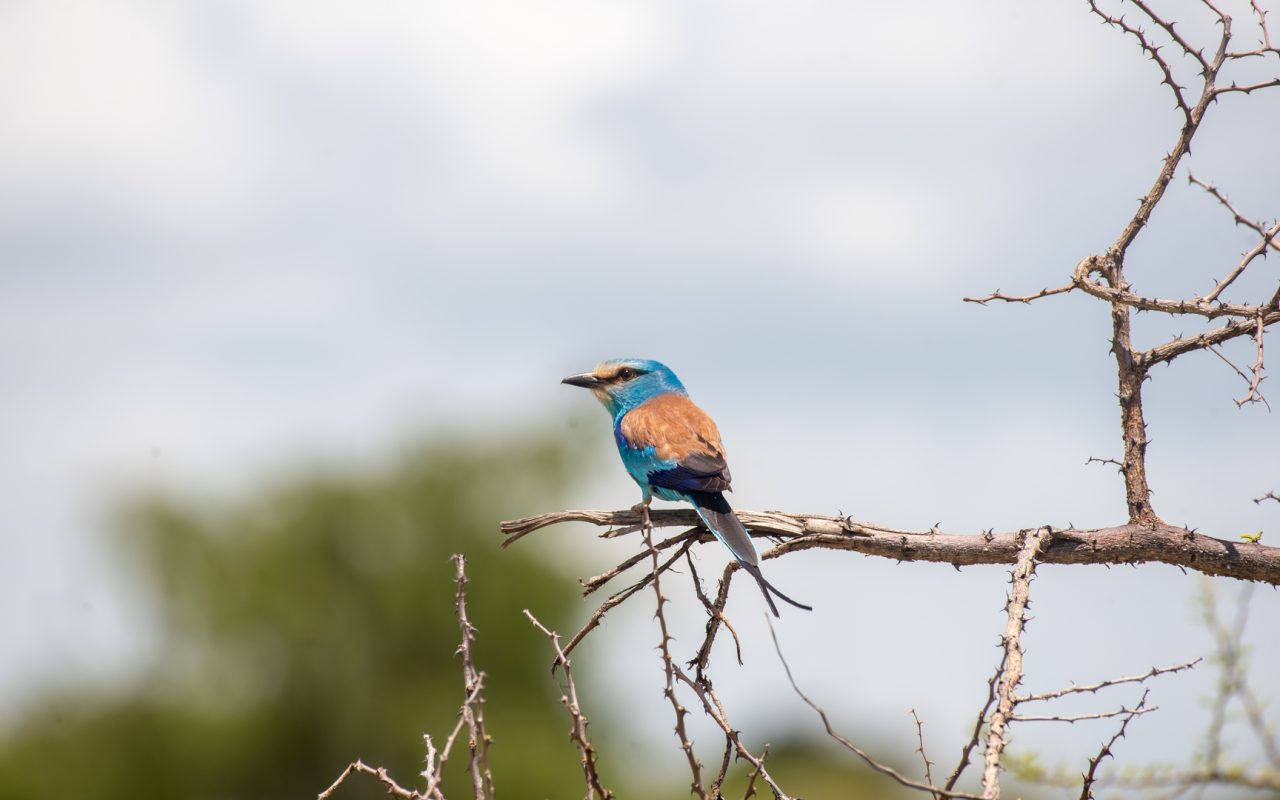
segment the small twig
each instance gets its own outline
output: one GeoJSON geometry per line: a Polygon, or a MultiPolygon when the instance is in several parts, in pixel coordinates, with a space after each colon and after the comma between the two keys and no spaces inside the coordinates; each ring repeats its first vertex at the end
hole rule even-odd
{"type": "Polygon", "coordinates": [[[472,654],[475,629],[470,623],[466,613],[465,590],[467,579],[465,573],[465,557],[461,554],[455,554],[456,582],[455,608],[462,636],[462,640],[457,652],[462,656],[464,681],[467,693],[462,708],[462,716],[469,731],[469,770],[472,776],[473,790],[476,800],[493,800],[493,779],[488,760],[488,752],[492,740],[486,731],[483,710],[484,701],[481,692],[484,675],[476,670],[472,654]]]}
{"type": "MultiPolygon", "coordinates": [[[[916,750],[922,759],[926,783],[932,786],[933,780],[931,771],[932,763],[928,758],[926,754],[923,738],[923,729],[922,722],[913,707],[910,711],[916,726],[917,732],[918,746],[916,750]]],[[[938,793],[934,792],[930,793],[936,800],[942,796],[938,793]]]]}
{"type": "Polygon", "coordinates": [[[686,562],[689,566],[692,580],[696,595],[703,604],[711,618],[716,619],[728,629],[734,639],[736,659],[740,667],[743,665],[741,642],[736,630],[732,625],[730,621],[723,611],[724,602],[712,603],[704,592],[691,554],[686,551],[686,562]]]}
{"type": "Polygon", "coordinates": [[[569,736],[579,751],[587,789],[586,800],[597,798],[601,800],[610,800],[615,795],[602,785],[597,769],[597,755],[587,733],[589,721],[581,710],[572,673],[571,663],[561,647],[559,635],[545,627],[527,608],[522,612],[536,628],[546,636],[551,643],[557,655],[557,662],[562,666],[566,684],[561,690],[561,701],[571,716],[571,727],[569,736]]]}
{"type": "MultiPolygon", "coordinates": [[[[600,625],[605,615],[609,611],[650,584],[653,579],[653,573],[647,573],[638,581],[625,589],[619,591],[612,595],[597,607],[588,620],[571,639],[564,649],[566,655],[572,653],[585,637],[593,630],[600,625]]],[[[661,566],[660,571],[665,571],[677,560],[684,555],[697,540],[692,538],[685,540],[679,549],[661,566]]],[[[557,666],[557,662],[552,665],[553,672],[557,666]]]]}
{"type": "Polygon", "coordinates": [[[983,706],[978,713],[971,738],[962,749],[960,760],[943,788],[949,791],[954,787],[969,764],[972,752],[978,745],[981,739],[981,734],[991,707],[995,702],[997,694],[996,687],[1003,672],[1004,666],[1003,658],[988,681],[988,696],[983,706]]]}
{"type": "Polygon", "coordinates": [[[934,786],[930,783],[922,783],[906,777],[893,768],[878,761],[834,729],[824,709],[807,696],[799,687],[783,654],[771,621],[766,618],[769,625],[774,647],[791,687],[804,703],[817,713],[828,736],[858,757],[874,770],[891,778],[902,786],[929,793],[941,798],[959,798],[971,800],[983,800],[983,796],[951,791],[946,788],[934,786]]]}
{"type": "Polygon", "coordinates": [[[1142,697],[1131,713],[1125,717],[1115,734],[1104,744],[1096,755],[1090,759],[1087,770],[1084,775],[1080,800],[1093,800],[1092,788],[1095,782],[1097,769],[1103,760],[1108,757],[1113,757],[1112,749],[1120,738],[1124,737],[1129,722],[1138,715],[1148,710],[1145,705],[1149,690],[1144,690],[1142,697]]]}
{"type": "Polygon", "coordinates": [[[761,755],[759,758],[759,765],[754,767],[749,776],[747,785],[743,796],[743,800],[748,800],[756,794],[756,781],[760,777],[763,767],[763,765],[769,754],[769,745],[765,744],[762,749],[761,755]]]}
{"type": "Polygon", "coordinates": [[[1128,708],[1123,706],[1111,711],[1072,715],[1022,715],[1016,714],[1008,718],[1010,722],[1057,722],[1074,723],[1082,721],[1091,721],[1122,716],[1134,716],[1158,710],[1158,707],[1137,708],[1128,708]]]}
{"type": "Polygon", "coordinates": [[[1028,532],[1011,575],[1011,590],[1007,605],[1007,619],[1002,641],[1002,674],[997,689],[997,701],[989,722],[985,754],[985,764],[982,784],[984,795],[992,800],[998,800],[1000,796],[999,774],[1001,769],[1001,757],[1007,744],[1006,727],[1012,718],[1016,702],[1015,690],[1022,678],[1022,656],[1021,635],[1025,626],[1030,584],[1034,576],[1036,562],[1041,549],[1051,539],[1052,533],[1049,528],[1043,527],[1028,532]]]}
{"type": "Polygon", "coordinates": [[[720,580],[716,599],[709,611],[704,639],[694,658],[687,662],[687,666],[695,668],[698,680],[703,680],[705,671],[709,663],[710,656],[713,645],[724,619],[723,610],[727,602],[732,577],[738,568],[738,563],[734,560],[726,564],[720,580]]]}
{"type": "Polygon", "coordinates": [[[1134,683],[1143,683],[1151,678],[1166,674],[1174,673],[1193,668],[1201,662],[1203,658],[1197,658],[1192,661],[1177,665],[1166,667],[1154,667],[1146,673],[1101,681],[1093,684],[1081,685],[1073,685],[1060,689],[1048,692],[1020,696],[1015,699],[1019,704],[1057,699],[1071,694],[1088,693],[1096,693],[1100,690],[1123,684],[1134,683]]]}
{"type": "Polygon", "coordinates": [[[983,297],[968,297],[962,298],[964,302],[976,303],[984,306],[993,301],[1001,301],[1011,303],[1019,303],[1028,304],[1039,299],[1050,296],[1069,292],[1077,288],[1074,282],[1064,286],[1053,288],[1045,288],[1034,294],[1022,296],[1004,294],[998,289],[983,297]]]}
{"type": "Polygon", "coordinates": [[[1254,402],[1262,402],[1270,412],[1269,404],[1259,391],[1260,384],[1265,378],[1262,374],[1264,370],[1264,339],[1265,327],[1261,316],[1258,317],[1255,335],[1256,360],[1251,370],[1251,378],[1248,379],[1249,385],[1246,395],[1236,401],[1238,407],[1254,402]]]}
{"type": "MultiPolygon", "coordinates": [[[[589,595],[620,574],[650,557],[649,549],[642,549],[607,571],[582,582],[584,589],[583,596],[589,595]]],[[[705,529],[697,528],[693,528],[668,538],[655,545],[656,549],[663,551],[687,538],[693,536],[697,542],[697,535],[706,533],[705,529]]]]}
{"type": "MultiPolygon", "coordinates": [[[[721,730],[733,743],[737,755],[752,765],[759,776],[768,785],[775,795],[775,800],[796,800],[787,794],[765,768],[763,756],[758,757],[751,753],[742,741],[739,732],[734,729],[728,719],[722,703],[708,681],[701,677],[695,681],[678,667],[674,667],[675,677],[690,688],[699,699],[705,712],[721,730]]],[[[767,754],[767,745],[763,752],[767,754]]]]}
{"type": "Polygon", "coordinates": [[[1110,458],[1089,457],[1086,461],[1086,465],[1093,463],[1114,465],[1123,473],[1124,464],[1120,461],[1110,458]]]}
{"type": "Polygon", "coordinates": [[[386,769],[381,767],[375,768],[364,764],[361,760],[357,760],[346,767],[335,782],[317,796],[317,800],[328,800],[350,774],[357,773],[367,774],[375,777],[382,783],[390,795],[407,800],[423,800],[426,796],[415,791],[404,788],[391,778],[386,769]]]}

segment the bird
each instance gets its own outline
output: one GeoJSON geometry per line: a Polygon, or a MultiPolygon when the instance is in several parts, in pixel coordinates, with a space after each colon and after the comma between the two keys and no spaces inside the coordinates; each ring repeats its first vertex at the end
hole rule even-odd
{"type": "Polygon", "coordinates": [[[762,576],[757,549],[723,494],[730,490],[731,476],[720,435],[713,418],[691,401],[683,384],[670,368],[656,360],[623,358],[604,361],[591,371],[566,377],[561,383],[589,389],[612,417],[615,442],[625,468],[642,490],[642,500],[631,509],[646,516],[654,495],[665,500],[690,503],[706,527],[756,581],[774,617],[780,616],[772,595],[804,611],[813,609],[784,595],[762,576]]]}

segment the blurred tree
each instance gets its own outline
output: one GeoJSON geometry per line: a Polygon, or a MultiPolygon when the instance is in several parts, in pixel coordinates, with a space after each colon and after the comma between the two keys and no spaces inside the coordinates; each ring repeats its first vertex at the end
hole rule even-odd
{"type": "MultiPolygon", "coordinates": [[[[573,471],[563,443],[527,438],[494,442],[456,441],[420,446],[376,474],[328,469],[279,481],[231,504],[159,495],[129,503],[117,528],[137,582],[152,592],[163,630],[163,654],[136,687],[111,694],[66,689],[49,698],[0,739],[0,795],[5,798],[92,797],[274,798],[316,796],[356,756],[387,767],[407,782],[423,767],[422,733],[433,732],[441,746],[456,717],[462,693],[450,554],[463,551],[469,558],[471,619],[478,629],[477,664],[486,672],[489,727],[497,742],[491,757],[500,790],[514,798],[574,794],[580,777],[548,670],[550,651],[519,612],[530,605],[551,618],[564,616],[575,592],[537,559],[535,548],[499,552],[496,523],[502,516],[534,507],[563,492],[573,471]]],[[[376,782],[352,781],[341,796],[382,796],[376,782]]],[[[454,777],[465,781],[465,743],[454,777]]]]}

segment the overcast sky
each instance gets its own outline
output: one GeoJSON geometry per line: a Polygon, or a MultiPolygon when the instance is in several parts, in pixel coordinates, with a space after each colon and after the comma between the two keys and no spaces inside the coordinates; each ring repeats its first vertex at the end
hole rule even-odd
{"type": "MultiPolygon", "coordinates": [[[[1079,3],[621,2],[219,2],[7,3],[0,11],[0,343],[0,630],[0,723],[51,673],[115,679],[146,657],[151,641],[136,599],[116,579],[102,537],[112,497],[144,482],[246,489],[264,474],[310,458],[375,458],[407,435],[449,425],[491,431],[530,421],[566,426],[581,413],[600,427],[596,454],[612,468],[606,417],[558,379],[612,356],[664,359],[719,422],[731,455],[738,506],[849,514],[883,524],[962,531],[1123,521],[1123,489],[1113,470],[1084,460],[1119,455],[1107,308],[1077,294],[1025,306],[978,308],[961,297],[1064,284],[1079,258],[1105,250],[1150,184],[1180,125],[1156,67],[1079,3]]],[[[808,553],[767,565],[775,584],[816,607],[814,614],[786,613],[779,630],[802,684],[850,731],[914,747],[908,709],[916,707],[939,754],[955,752],[982,698],[1003,621],[1004,574],[808,553]]],[[[1280,505],[1249,502],[1279,485],[1277,415],[1233,405],[1245,385],[1218,359],[1198,353],[1157,371],[1147,390],[1153,504],[1167,520],[1227,538],[1262,529],[1280,540],[1280,505]]],[[[1035,587],[1037,619],[1028,636],[1027,687],[1040,691],[1202,656],[1210,640],[1192,621],[1198,577],[1151,565],[1140,569],[1044,568],[1035,587]]],[[[1208,198],[1178,180],[1131,255],[1129,276],[1140,291],[1168,297],[1205,292],[1253,242],[1208,198]]],[[[1188,165],[1258,219],[1280,214],[1280,93],[1228,97],[1214,109],[1188,165]]],[[[782,681],[751,591],[731,603],[749,644],[746,669],[723,667],[717,685],[740,700],[739,727],[776,722],[817,730],[782,681]]],[[[1205,669],[1154,686],[1160,719],[1135,722],[1123,756],[1172,761],[1192,752],[1212,677],[1205,669]]],[[[649,612],[636,607],[601,632],[605,688],[656,686],[649,612]]],[[[1251,641],[1258,675],[1280,670],[1280,595],[1259,590],[1251,641]]],[[[1018,742],[1066,760],[1094,752],[1110,728],[1026,729],[1018,742]]],[[[566,575],[599,572],[616,552],[567,530],[543,538],[573,553],[566,575]]],[[[582,488],[580,505],[630,506],[638,493],[619,465],[582,488]]],[[[1276,285],[1276,259],[1258,263],[1233,297],[1247,301],[1276,285]]],[[[1197,326],[1145,315],[1136,325],[1143,345],[1197,326]]],[[[1214,33],[1198,3],[1169,4],[1191,38],[1214,33]]],[[[702,624],[691,596],[679,645],[692,653],[702,624]]],[[[1226,349],[1240,364],[1252,357],[1242,342],[1226,349]]],[[[1248,3],[1235,3],[1238,29],[1248,27],[1248,3]]],[[[710,573],[725,555],[702,548],[710,573]]]]}

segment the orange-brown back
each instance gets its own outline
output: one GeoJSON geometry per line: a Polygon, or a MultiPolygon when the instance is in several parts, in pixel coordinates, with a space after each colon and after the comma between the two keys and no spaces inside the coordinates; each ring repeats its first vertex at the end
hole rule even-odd
{"type": "Polygon", "coordinates": [[[620,431],[629,444],[639,448],[653,446],[658,459],[680,461],[693,454],[703,454],[725,460],[725,453],[717,427],[711,417],[683,394],[671,393],[657,396],[626,413],[620,421],[620,431]]]}

